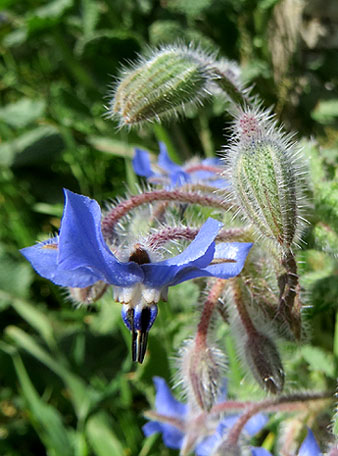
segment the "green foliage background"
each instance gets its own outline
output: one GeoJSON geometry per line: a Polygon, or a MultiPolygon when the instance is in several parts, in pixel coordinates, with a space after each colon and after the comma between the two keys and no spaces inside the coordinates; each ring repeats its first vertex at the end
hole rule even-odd
{"type": "MultiPolygon", "coordinates": [[[[241,64],[246,79],[269,107],[272,103],[280,119],[303,138],[304,150],[309,160],[312,178],[312,212],[303,250],[299,254],[303,286],[312,307],[306,312],[312,338],[295,352],[286,347],[287,375],[293,388],[334,389],[338,363],[337,283],[338,189],[337,183],[338,115],[338,7],[334,0],[328,2],[324,12],[315,0],[304,2],[304,9],[285,0],[60,0],[0,0],[0,187],[0,303],[2,335],[0,345],[0,454],[6,456],[48,456],[167,455],[176,453],[165,448],[159,437],[144,438],[140,427],[145,422],[141,413],[153,403],[152,375],[160,375],[170,379],[174,370],[170,360],[184,338],[191,334],[199,292],[198,285],[190,283],[171,290],[169,303],[162,305],[157,323],[150,335],[149,355],[143,366],[134,366],[130,360],[128,332],[121,323],[119,306],[107,295],[92,309],[75,309],[65,298],[62,290],[36,275],[20,255],[18,249],[32,244],[58,230],[63,204],[62,187],[93,197],[100,202],[124,193],[127,185],[132,192],[138,182],[130,166],[135,144],[156,152],[158,139],[165,141],[174,159],[182,161],[194,154],[211,156],[225,143],[224,128],[229,120],[218,100],[212,101],[201,111],[178,123],[134,131],[118,131],[114,123],[104,118],[106,97],[122,63],[133,59],[148,46],[180,41],[197,43],[241,64]],[[310,26],[315,23],[322,25],[321,32],[310,26]]],[[[244,398],[251,394],[262,397],[247,375],[243,381],[243,372],[226,329],[219,327],[219,337],[230,356],[230,395],[244,398]]],[[[270,449],[274,446],[277,420],[256,441],[270,449]]],[[[323,415],[323,424],[330,424],[330,412],[323,415]]]]}

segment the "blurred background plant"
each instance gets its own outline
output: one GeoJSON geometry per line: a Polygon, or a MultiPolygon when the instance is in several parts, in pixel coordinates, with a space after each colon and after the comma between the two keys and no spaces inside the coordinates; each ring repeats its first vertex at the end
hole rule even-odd
{"type": "MultiPolygon", "coordinates": [[[[120,319],[120,307],[107,295],[90,310],[74,309],[57,287],[36,275],[17,251],[58,230],[63,204],[62,187],[93,197],[100,202],[124,193],[126,186],[133,192],[139,183],[132,170],[131,161],[135,145],[156,152],[159,139],[165,143],[173,159],[180,163],[195,154],[210,157],[224,144],[224,128],[230,120],[223,112],[223,102],[215,99],[180,122],[154,126],[137,131],[117,130],[113,122],[104,119],[108,87],[118,75],[120,63],[132,59],[148,46],[176,42],[198,42],[201,47],[238,62],[247,81],[268,107],[273,103],[277,114],[289,130],[297,130],[310,164],[313,209],[310,215],[311,228],[306,232],[306,244],[299,253],[301,283],[311,307],[307,310],[309,340],[296,350],[283,346],[289,383],[296,388],[333,389],[338,367],[337,271],[338,217],[337,153],[338,147],[338,6],[336,0],[329,0],[323,9],[320,0],[161,0],[63,0],[41,1],[0,0],[0,184],[0,301],[2,336],[0,343],[0,453],[7,456],[38,455],[168,455],[177,453],[164,447],[159,437],[144,438],[140,427],[145,422],[142,413],[154,399],[152,377],[159,374],[169,380],[175,370],[170,358],[189,334],[199,293],[199,285],[190,283],[172,288],[168,305],[162,306],[157,323],[150,336],[149,349],[151,354],[141,366],[132,365],[129,354],[129,335],[120,319]]],[[[229,394],[243,399],[263,395],[244,374],[226,327],[219,326],[218,334],[229,355],[229,394]]],[[[257,444],[272,449],[280,416],[257,438],[257,444]]],[[[319,433],[330,423],[330,413],[324,411],[319,433]]]]}

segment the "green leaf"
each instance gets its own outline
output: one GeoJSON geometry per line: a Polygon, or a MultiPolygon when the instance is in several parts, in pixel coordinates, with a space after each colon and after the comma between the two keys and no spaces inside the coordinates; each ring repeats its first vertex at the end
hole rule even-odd
{"type": "Polygon", "coordinates": [[[338,437],[338,410],[337,410],[334,417],[333,422],[332,431],[335,436],[338,437]]]}
{"type": "Polygon", "coordinates": [[[22,98],[16,102],[8,104],[1,108],[0,109],[0,120],[10,126],[16,128],[22,128],[28,125],[43,115],[47,103],[43,100],[34,100],[27,98],[22,98]]]}
{"type": "Polygon", "coordinates": [[[167,8],[175,12],[179,12],[191,17],[191,18],[195,18],[201,14],[207,8],[211,7],[213,0],[172,0],[168,3],[167,8]]]}
{"type": "Polygon", "coordinates": [[[51,27],[61,21],[62,17],[67,10],[73,5],[73,0],[55,0],[49,2],[45,5],[38,8],[31,12],[27,16],[27,23],[28,31],[31,32],[51,27]]]}
{"type": "MultiPolygon", "coordinates": [[[[27,321],[41,336],[50,347],[55,347],[55,342],[52,323],[48,317],[35,306],[31,304],[26,301],[19,299],[12,299],[12,305],[19,315],[27,321]]],[[[1,291],[0,294],[1,297],[1,291]]]]}
{"type": "Polygon", "coordinates": [[[336,365],[337,367],[338,365],[338,311],[336,314],[335,328],[334,335],[334,340],[333,351],[335,359],[336,365]]]}
{"type": "Polygon", "coordinates": [[[325,351],[318,347],[314,347],[309,345],[306,345],[301,348],[301,353],[303,357],[307,362],[310,366],[312,371],[321,371],[326,375],[331,378],[336,378],[335,371],[334,359],[331,353],[325,351]]]}
{"type": "Polygon", "coordinates": [[[311,113],[311,117],[316,121],[322,124],[332,124],[338,117],[338,99],[332,99],[330,100],[322,100],[318,103],[316,107],[311,113]]]}
{"type": "Polygon", "coordinates": [[[133,158],[134,154],[134,147],[142,147],[138,145],[128,145],[124,142],[105,137],[89,136],[87,140],[96,150],[115,156],[133,158]]]}
{"type": "Polygon", "coordinates": [[[20,356],[17,353],[12,356],[17,375],[21,386],[23,395],[27,403],[29,409],[32,415],[32,420],[37,432],[51,455],[60,456],[71,456],[74,454],[69,435],[66,428],[63,424],[60,413],[53,407],[45,402],[40,398],[29,377],[20,356]]]}
{"type": "Polygon", "coordinates": [[[105,413],[101,412],[90,417],[87,423],[86,430],[89,441],[94,451],[96,456],[120,456],[124,454],[124,450],[117,437],[112,430],[113,426],[108,417],[105,413]]]}
{"type": "Polygon", "coordinates": [[[82,18],[84,37],[87,38],[93,34],[96,26],[98,22],[100,14],[100,3],[96,0],[82,0],[82,18]]]}
{"type": "Polygon", "coordinates": [[[27,296],[28,290],[33,278],[33,273],[32,269],[28,264],[16,262],[8,256],[4,255],[0,255],[0,299],[6,300],[10,300],[16,297],[23,298],[27,296]]]}
{"type": "Polygon", "coordinates": [[[0,165],[8,167],[14,165],[21,166],[33,163],[38,162],[41,167],[44,163],[50,165],[51,158],[59,151],[63,148],[63,142],[61,137],[56,129],[50,126],[41,126],[23,134],[11,141],[4,142],[1,144],[0,165]]]}
{"type": "Polygon", "coordinates": [[[75,375],[65,366],[63,362],[53,357],[47,352],[29,335],[19,328],[14,326],[8,326],[5,331],[6,335],[20,348],[25,350],[49,368],[60,377],[68,388],[70,393],[70,397],[77,415],[80,420],[84,420],[88,414],[91,407],[93,405],[100,399],[99,395],[93,390],[80,378],[75,375]]]}
{"type": "Polygon", "coordinates": [[[121,317],[121,307],[118,303],[114,302],[109,294],[108,296],[104,296],[100,301],[100,311],[96,315],[92,315],[90,322],[90,327],[91,331],[101,334],[108,334],[113,332],[117,329],[119,321],[121,317]]]}

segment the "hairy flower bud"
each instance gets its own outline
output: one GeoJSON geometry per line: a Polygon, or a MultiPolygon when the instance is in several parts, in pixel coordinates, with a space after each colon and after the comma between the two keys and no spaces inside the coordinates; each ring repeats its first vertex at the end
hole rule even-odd
{"type": "Polygon", "coordinates": [[[109,116],[119,116],[121,125],[129,125],[141,123],[145,121],[159,121],[161,118],[176,115],[188,105],[200,104],[205,96],[209,94],[208,84],[212,77],[212,72],[209,66],[209,58],[201,52],[186,46],[166,46],[154,51],[149,59],[141,58],[137,64],[130,70],[125,70],[121,78],[109,107],[109,116]]]}
{"type": "Polygon", "coordinates": [[[234,196],[244,215],[256,228],[261,235],[274,241],[279,248],[290,249],[299,233],[301,188],[303,178],[298,165],[298,152],[294,144],[275,125],[268,113],[263,112],[253,109],[246,109],[239,112],[235,128],[236,137],[229,151],[229,160],[231,171],[234,196]]]}
{"type": "Polygon", "coordinates": [[[84,305],[90,305],[97,301],[97,300],[101,298],[108,288],[108,284],[102,281],[98,281],[92,285],[84,288],[73,288],[69,287],[68,290],[70,298],[79,306],[84,305]]]}
{"type": "Polygon", "coordinates": [[[283,389],[285,375],[281,360],[276,346],[270,338],[258,332],[249,333],[245,346],[245,356],[252,373],[257,382],[259,383],[262,388],[274,394],[280,393],[283,389]]]}
{"type": "Polygon", "coordinates": [[[209,411],[214,404],[217,398],[219,387],[221,383],[221,375],[225,365],[224,355],[220,350],[212,346],[198,346],[192,341],[188,341],[181,353],[181,373],[183,386],[187,389],[189,400],[198,405],[203,410],[209,411]]]}

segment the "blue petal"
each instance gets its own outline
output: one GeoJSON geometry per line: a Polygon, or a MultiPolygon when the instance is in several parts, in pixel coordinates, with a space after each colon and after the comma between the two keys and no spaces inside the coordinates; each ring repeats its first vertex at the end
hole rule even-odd
{"type": "Polygon", "coordinates": [[[268,417],[266,415],[260,414],[256,414],[247,422],[244,428],[247,433],[251,436],[253,436],[262,430],[268,421],[268,417]]]}
{"type": "Polygon", "coordinates": [[[154,173],[151,168],[151,163],[150,158],[148,152],[145,151],[141,149],[136,148],[135,151],[135,155],[132,161],[133,168],[136,174],[148,178],[154,175],[154,173]]]}
{"type": "Polygon", "coordinates": [[[224,263],[207,266],[206,270],[212,275],[216,277],[227,279],[238,275],[242,270],[248,254],[253,244],[251,243],[243,243],[236,242],[232,243],[223,243],[217,244],[214,259],[225,259],[234,260],[234,263],[224,263]]]}
{"type": "Polygon", "coordinates": [[[58,285],[73,287],[78,287],[82,288],[90,285],[101,279],[100,277],[88,268],[80,268],[75,271],[77,272],[71,272],[60,269],[57,264],[58,249],[47,247],[49,245],[56,245],[58,241],[58,238],[53,238],[46,242],[37,244],[33,246],[22,249],[20,251],[31,264],[38,274],[58,285]]]}
{"type": "Polygon", "coordinates": [[[223,224],[215,219],[209,218],[203,225],[195,238],[185,250],[180,254],[172,258],[156,263],[152,263],[142,265],[145,275],[144,283],[149,286],[160,289],[165,286],[172,285],[182,282],[190,278],[189,274],[195,271],[196,276],[205,276],[212,275],[207,272],[205,273],[199,268],[205,268],[213,260],[215,248],[214,240],[223,224]]]}
{"type": "Polygon", "coordinates": [[[200,443],[196,446],[195,451],[196,456],[209,456],[214,453],[213,452],[213,451],[220,442],[221,440],[220,434],[216,433],[211,436],[207,437],[200,443]]]}
{"type": "Polygon", "coordinates": [[[216,245],[216,251],[215,249],[214,259],[231,259],[236,261],[233,263],[229,263],[225,262],[220,264],[210,265],[204,268],[187,269],[179,272],[176,276],[173,284],[177,284],[187,280],[199,277],[216,277],[226,279],[237,276],[241,271],[243,267],[249,251],[253,244],[251,243],[223,243],[216,245]]]}
{"type": "Polygon", "coordinates": [[[272,454],[267,450],[263,448],[253,447],[251,449],[252,456],[272,456],[272,454]]]}
{"type": "Polygon", "coordinates": [[[158,165],[169,175],[170,179],[171,186],[174,187],[182,186],[183,185],[191,180],[189,174],[184,171],[183,167],[173,162],[170,158],[168,154],[167,149],[164,143],[160,142],[159,145],[160,149],[160,153],[158,159],[158,165]]]}
{"type": "Polygon", "coordinates": [[[88,267],[93,270],[96,274],[101,276],[101,280],[117,286],[130,286],[143,279],[143,274],[141,268],[136,264],[132,262],[126,263],[120,263],[110,251],[103,238],[101,230],[101,209],[96,201],[81,195],[65,190],[65,196],[66,200],[65,205],[64,214],[62,219],[59,240],[59,249],[58,264],[60,268],[67,270],[75,270],[82,267],[88,267]]]}
{"type": "Polygon", "coordinates": [[[161,423],[157,421],[151,421],[142,426],[142,430],[146,437],[148,437],[153,434],[157,432],[162,432],[162,423],[161,423]]]}
{"type": "Polygon", "coordinates": [[[147,437],[157,432],[162,433],[162,436],[165,446],[172,449],[180,449],[182,445],[184,434],[175,427],[168,424],[155,421],[156,422],[150,422],[145,424],[142,428],[143,432],[147,437]]]}
{"type": "Polygon", "coordinates": [[[178,401],[172,396],[171,392],[164,379],[160,377],[154,377],[153,380],[155,385],[156,391],[156,396],[155,403],[156,411],[160,414],[171,417],[179,419],[184,419],[187,411],[187,405],[182,403],[178,401]]]}
{"type": "Polygon", "coordinates": [[[319,447],[311,430],[309,428],[307,436],[301,446],[299,451],[298,456],[321,456],[320,448],[319,447]]]}
{"type": "Polygon", "coordinates": [[[240,415],[232,415],[224,417],[218,425],[214,434],[204,439],[196,448],[196,456],[208,456],[214,453],[213,451],[221,441],[223,441],[224,437],[226,434],[226,430],[232,427],[238,419],[240,415]]]}
{"type": "MultiPolygon", "coordinates": [[[[156,391],[155,407],[157,412],[162,415],[182,420],[184,420],[187,412],[187,406],[174,398],[164,379],[160,377],[154,377],[153,380],[155,385],[156,391]]],[[[143,427],[143,431],[146,436],[152,435],[153,433],[158,432],[162,433],[164,443],[169,448],[176,449],[180,449],[183,441],[184,435],[179,429],[174,426],[167,423],[164,423],[157,421],[147,423],[143,427]]]]}
{"type": "Polygon", "coordinates": [[[227,378],[223,378],[219,387],[219,389],[217,399],[217,403],[223,402],[226,401],[227,398],[228,382],[227,378]]]}
{"type": "Polygon", "coordinates": [[[22,253],[31,261],[34,268],[43,276],[62,286],[83,287],[90,285],[99,280],[118,286],[129,286],[143,280],[143,272],[139,265],[132,262],[126,263],[120,263],[110,251],[103,239],[101,228],[101,212],[97,202],[86,197],[65,190],[65,196],[66,200],[57,249],[41,248],[40,244],[23,250],[22,253]]]}
{"type": "Polygon", "coordinates": [[[171,174],[180,172],[184,172],[183,168],[179,165],[173,162],[170,158],[168,154],[167,149],[164,143],[160,142],[159,144],[160,152],[158,159],[158,165],[165,171],[169,174],[171,174]]]}
{"type": "Polygon", "coordinates": [[[202,164],[204,165],[211,166],[217,166],[221,167],[222,165],[222,161],[221,159],[216,157],[211,157],[213,158],[207,158],[202,160],[202,164]]]}
{"type": "Polygon", "coordinates": [[[171,186],[174,187],[179,187],[191,181],[189,174],[183,171],[178,171],[180,172],[177,172],[170,174],[170,178],[171,186]]]}

